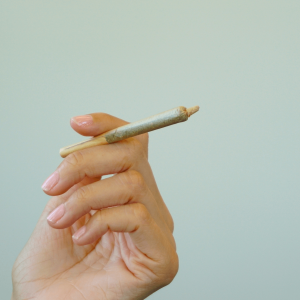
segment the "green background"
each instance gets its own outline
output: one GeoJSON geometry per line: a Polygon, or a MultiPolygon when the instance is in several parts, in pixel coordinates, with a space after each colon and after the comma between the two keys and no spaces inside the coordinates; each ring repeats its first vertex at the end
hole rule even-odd
{"type": "Polygon", "coordinates": [[[48,199],[39,187],[61,161],[58,151],[61,147],[82,140],[69,126],[69,119],[73,116],[94,112],[106,112],[129,121],[134,121],[180,105],[187,106],[200,105],[200,111],[187,122],[154,132],[150,134],[150,160],[158,185],[175,221],[175,233],[180,261],[180,270],[172,284],[152,295],[149,299],[261,300],[300,299],[300,243],[299,239],[300,211],[300,118],[300,1],[285,0],[217,1],[31,1],[0,1],[0,146],[1,187],[0,192],[1,214],[0,283],[1,299],[9,299],[11,294],[11,269],[14,261],[28,239],[48,199]]]}

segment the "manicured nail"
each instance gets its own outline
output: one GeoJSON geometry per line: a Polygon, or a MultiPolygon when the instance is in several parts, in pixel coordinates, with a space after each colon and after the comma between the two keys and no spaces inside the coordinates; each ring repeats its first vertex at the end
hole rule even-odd
{"type": "Polygon", "coordinates": [[[78,231],[76,231],[72,237],[72,238],[77,240],[81,237],[83,236],[86,231],[86,226],[82,226],[78,231]]]}
{"type": "Polygon", "coordinates": [[[83,116],[78,116],[71,118],[71,121],[75,122],[78,125],[82,127],[87,127],[93,124],[93,119],[91,115],[81,115],[83,116]]]}
{"type": "Polygon", "coordinates": [[[53,174],[48,177],[44,183],[43,182],[42,189],[45,191],[49,191],[58,183],[59,179],[59,175],[57,171],[56,170],[53,174]]]}
{"type": "Polygon", "coordinates": [[[65,212],[65,205],[63,204],[59,205],[47,218],[47,220],[51,222],[52,223],[56,223],[58,221],[64,216],[65,212]]]}

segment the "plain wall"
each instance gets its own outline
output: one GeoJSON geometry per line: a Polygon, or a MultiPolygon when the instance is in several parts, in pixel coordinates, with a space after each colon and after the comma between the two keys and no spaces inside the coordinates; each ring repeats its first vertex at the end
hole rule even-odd
{"type": "Polygon", "coordinates": [[[11,271],[14,261],[28,239],[49,197],[39,187],[61,161],[58,151],[61,147],[82,140],[69,126],[69,119],[73,116],[94,112],[106,112],[129,121],[134,121],[180,105],[187,106],[200,105],[200,111],[187,122],[150,133],[150,160],[158,185],[175,221],[175,233],[180,261],[180,272],[170,285],[154,294],[148,299],[263,300],[300,299],[300,243],[299,239],[300,211],[300,120],[300,0],[198,1],[14,1],[0,0],[0,118],[1,216],[0,220],[1,246],[0,290],[2,299],[11,299],[11,271]]]}

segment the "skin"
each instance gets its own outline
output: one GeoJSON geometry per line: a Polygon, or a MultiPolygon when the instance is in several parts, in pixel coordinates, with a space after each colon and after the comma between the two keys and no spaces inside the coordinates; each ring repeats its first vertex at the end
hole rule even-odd
{"type": "MultiPolygon", "coordinates": [[[[172,281],[178,270],[178,259],[173,233],[173,220],[160,194],[148,161],[148,134],[140,136],[109,145],[94,147],[76,152],[65,158],[55,171],[58,181],[52,188],[44,191],[52,197],[46,206],[31,237],[14,264],[12,275],[13,281],[12,300],[29,299],[49,300],[55,299],[90,300],[143,299],[172,281]],[[55,223],[50,213],[59,206],[61,218],[55,223]],[[101,180],[102,175],[115,174],[114,176],[101,180]],[[78,229],[85,233],[78,238],[78,229]]],[[[80,134],[86,136],[94,136],[128,123],[104,113],[95,113],[89,122],[77,122],[71,118],[71,127],[80,134]]]]}

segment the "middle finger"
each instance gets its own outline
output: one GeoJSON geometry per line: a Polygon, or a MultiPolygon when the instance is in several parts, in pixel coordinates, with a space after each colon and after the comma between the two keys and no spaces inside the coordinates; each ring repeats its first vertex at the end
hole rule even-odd
{"type": "Polygon", "coordinates": [[[47,194],[52,196],[59,195],[65,192],[74,185],[81,181],[86,176],[93,178],[111,174],[119,173],[127,170],[138,163],[142,159],[144,155],[141,144],[136,139],[132,138],[131,139],[108,145],[97,146],[79,151],[73,153],[66,157],[57,169],[45,182],[42,187],[47,194]]]}
{"type": "Polygon", "coordinates": [[[132,170],[127,171],[114,176],[91,184],[80,188],[71,195],[67,202],[63,203],[49,215],[48,220],[49,223],[52,227],[62,229],[70,226],[83,216],[93,210],[99,210],[110,207],[124,205],[132,203],[140,203],[146,206],[147,209],[158,225],[163,229],[168,228],[161,214],[157,204],[152,194],[149,190],[142,176],[139,172],[132,170]],[[60,212],[57,214],[54,212],[56,211],[60,212]],[[55,217],[58,215],[59,218],[55,217]]]}

